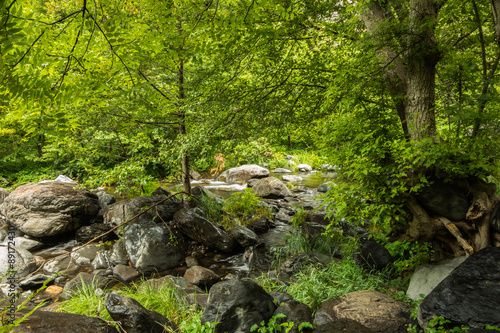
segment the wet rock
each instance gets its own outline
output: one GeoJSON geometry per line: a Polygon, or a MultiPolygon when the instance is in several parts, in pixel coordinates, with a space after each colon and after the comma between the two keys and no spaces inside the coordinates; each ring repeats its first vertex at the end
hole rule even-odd
{"type": "Polygon", "coordinates": [[[145,308],[137,301],[129,297],[122,296],[115,294],[106,294],[105,299],[105,305],[106,309],[114,321],[120,321],[123,328],[127,333],[164,333],[164,325],[174,330],[177,329],[175,324],[165,317],[157,312],[145,308]]]}
{"type": "MultiPolygon", "coordinates": [[[[90,244],[78,249],[75,251],[71,253],[71,256],[77,265],[90,265],[91,263],[97,255],[99,248],[95,245],[97,244],[90,244]]],[[[73,249],[74,250],[77,248],[73,249]]]]}
{"type": "Polygon", "coordinates": [[[384,294],[372,290],[368,291],[359,291],[350,293],[335,299],[330,300],[326,302],[317,310],[314,321],[315,325],[323,325],[341,319],[348,319],[353,320],[377,332],[384,333],[388,332],[399,333],[407,332],[407,326],[409,323],[411,308],[403,303],[396,301],[384,294]]]}
{"type": "Polygon", "coordinates": [[[299,164],[297,167],[297,169],[301,172],[311,172],[313,169],[310,165],[306,164],[299,164]]]}
{"type": "Polygon", "coordinates": [[[29,239],[24,237],[15,237],[14,240],[13,239],[16,248],[22,248],[28,251],[34,251],[39,249],[43,247],[45,245],[41,242],[33,239],[29,239]]]}
{"type": "Polygon", "coordinates": [[[299,183],[303,181],[303,178],[299,176],[293,175],[286,175],[282,177],[283,181],[285,181],[293,183],[299,183]]]}
{"type": "Polygon", "coordinates": [[[111,234],[107,234],[101,237],[97,238],[99,236],[110,230],[110,227],[102,223],[95,223],[88,226],[84,226],[77,230],[75,237],[78,242],[82,243],[86,243],[94,239],[95,239],[96,243],[100,241],[105,242],[111,239],[112,235],[111,234]]]}
{"type": "Polygon", "coordinates": [[[236,243],[225,231],[217,227],[209,221],[197,214],[197,210],[185,208],[176,213],[174,217],[174,221],[179,230],[187,236],[192,239],[210,248],[224,252],[231,252],[235,249],[236,243]]]}
{"type": "Polygon", "coordinates": [[[110,288],[115,283],[110,279],[102,276],[96,275],[92,275],[87,273],[81,272],[76,276],[65,284],[63,291],[62,297],[66,299],[70,299],[71,295],[85,287],[93,290],[100,289],[110,288]]]}
{"type": "MultiPolygon", "coordinates": [[[[66,333],[70,332],[87,333],[118,333],[117,329],[110,325],[107,325],[103,320],[93,317],[89,317],[81,315],[68,313],[61,313],[37,310],[28,317],[28,320],[23,322],[16,327],[15,331],[21,333],[44,333],[48,332],[53,333],[66,333]]],[[[19,313],[17,317],[22,317],[24,313],[19,313]]]]}
{"type": "Polygon", "coordinates": [[[282,168],[277,168],[273,170],[271,170],[275,173],[292,173],[292,171],[288,169],[282,168]]]}
{"type": "Polygon", "coordinates": [[[217,179],[223,181],[230,183],[241,182],[243,183],[247,181],[252,178],[261,178],[269,176],[269,170],[260,166],[253,164],[247,164],[241,166],[229,169],[223,172],[217,179]]]}
{"type": "Polygon", "coordinates": [[[221,322],[215,328],[214,333],[247,333],[254,324],[260,324],[261,321],[267,321],[272,315],[276,308],[272,298],[261,286],[250,280],[225,280],[214,285],[210,290],[208,302],[201,318],[202,324],[209,322],[221,322]]]}
{"type": "Polygon", "coordinates": [[[452,221],[463,221],[466,219],[466,215],[470,205],[470,198],[468,197],[466,192],[450,184],[447,184],[441,181],[435,181],[435,182],[422,190],[417,196],[418,202],[428,211],[447,218],[452,221]]]}
{"type": "MultiPolygon", "coordinates": [[[[313,322],[311,309],[303,303],[297,301],[291,300],[278,307],[275,311],[273,315],[284,314],[287,318],[281,318],[276,321],[276,324],[280,324],[288,322],[293,322],[294,324],[289,333],[299,333],[299,325],[305,322],[309,323],[313,322]]],[[[314,331],[310,328],[306,328],[300,331],[305,333],[314,331]]]]}
{"type": "Polygon", "coordinates": [[[113,247],[109,256],[110,263],[113,265],[119,265],[117,264],[128,265],[129,261],[127,251],[125,247],[124,243],[121,239],[114,244],[113,243],[113,247]]]}
{"type": "MultiPolygon", "coordinates": [[[[26,278],[19,282],[19,286],[24,290],[33,289],[37,289],[41,287],[45,281],[51,279],[51,276],[43,274],[36,274],[26,278]]],[[[48,285],[52,283],[53,282],[48,282],[48,285]]]]}
{"type": "Polygon", "coordinates": [[[113,276],[120,280],[120,281],[128,283],[140,277],[140,273],[134,268],[132,267],[119,264],[120,265],[116,265],[113,269],[113,276]]]}
{"type": "Polygon", "coordinates": [[[266,198],[283,198],[287,196],[291,196],[293,195],[287,187],[278,179],[274,177],[267,177],[262,179],[261,179],[253,185],[253,190],[256,196],[266,198]]]}
{"type": "Polygon", "coordinates": [[[216,283],[222,280],[216,273],[209,269],[199,266],[194,266],[187,269],[183,277],[190,283],[202,287],[210,288],[216,283]]]}
{"type": "Polygon", "coordinates": [[[88,224],[95,218],[99,210],[99,203],[96,195],[88,191],[84,190],[74,189],[74,185],[68,183],[54,182],[48,183],[28,184],[19,187],[10,194],[4,201],[0,208],[1,213],[6,217],[9,223],[28,235],[36,237],[45,237],[57,235],[77,230],[81,226],[88,224]]]}
{"type": "MultiPolygon", "coordinates": [[[[104,222],[108,227],[112,228],[123,223],[152,205],[168,197],[163,194],[162,195],[147,197],[138,197],[117,202],[107,207],[103,214],[104,222]]],[[[172,198],[159,204],[141,215],[133,221],[127,223],[127,225],[144,222],[150,222],[152,221],[159,222],[163,221],[168,222],[172,220],[174,214],[182,208],[182,203],[172,198]]],[[[119,231],[115,229],[115,233],[119,234],[119,231]]]]}
{"type": "Polygon", "coordinates": [[[351,319],[340,318],[334,321],[326,323],[327,324],[320,325],[315,328],[314,333],[334,333],[338,332],[347,333],[375,333],[377,332],[351,319]]]}
{"type": "Polygon", "coordinates": [[[426,296],[445,278],[459,265],[465,260],[465,256],[443,260],[436,263],[422,265],[417,268],[411,278],[408,289],[406,294],[413,300],[419,300],[422,295],[426,296]]]}
{"type": "Polygon", "coordinates": [[[500,248],[487,248],[477,252],[468,258],[456,268],[427,295],[419,306],[418,315],[419,324],[423,327],[435,316],[441,316],[450,321],[452,326],[466,325],[472,328],[481,328],[488,324],[495,326],[500,326],[500,248]]]}
{"type": "Polygon", "coordinates": [[[353,257],[357,265],[362,267],[368,270],[381,270],[394,261],[388,250],[383,246],[374,241],[367,241],[358,248],[355,252],[353,257]]]}
{"type": "Polygon", "coordinates": [[[123,235],[123,240],[128,256],[133,267],[143,274],[174,268],[183,265],[185,254],[183,250],[179,245],[183,243],[183,240],[177,239],[182,236],[174,235],[168,227],[151,222],[142,222],[128,225],[124,228],[123,235]]]}
{"type": "Polygon", "coordinates": [[[70,255],[64,256],[59,256],[46,262],[46,263],[43,267],[43,273],[51,275],[57,273],[66,274],[70,271],[79,269],[78,267],[70,255]]]}
{"type": "Polygon", "coordinates": [[[243,248],[247,248],[248,246],[252,246],[258,243],[259,239],[256,233],[248,228],[244,226],[238,225],[236,225],[229,230],[229,235],[235,239],[243,248]]]}
{"type": "Polygon", "coordinates": [[[35,259],[31,253],[24,249],[15,247],[0,245],[0,282],[4,283],[8,280],[5,279],[10,276],[8,272],[13,264],[14,269],[16,272],[16,279],[23,277],[27,275],[36,270],[37,266],[35,262],[35,259]]]}
{"type": "Polygon", "coordinates": [[[91,262],[91,266],[93,270],[104,269],[112,268],[113,266],[110,261],[110,251],[106,250],[99,250],[97,254],[93,261],[91,262]]]}

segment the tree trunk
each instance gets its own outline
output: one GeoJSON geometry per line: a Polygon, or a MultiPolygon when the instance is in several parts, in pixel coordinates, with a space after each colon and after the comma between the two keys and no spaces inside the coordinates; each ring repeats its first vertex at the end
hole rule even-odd
{"type": "Polygon", "coordinates": [[[411,140],[420,140],[430,137],[435,137],[436,133],[435,110],[435,79],[436,71],[435,69],[440,57],[434,33],[434,29],[439,7],[437,1],[433,0],[410,0],[409,23],[410,36],[408,40],[407,73],[407,94],[406,117],[411,140]]]}
{"type": "Polygon", "coordinates": [[[496,41],[499,47],[500,47],[500,0],[491,0],[491,4],[493,17],[495,26],[495,33],[496,41]]]}
{"type": "MultiPolygon", "coordinates": [[[[183,203],[185,207],[189,207],[193,205],[190,199],[191,195],[190,174],[189,159],[189,155],[185,150],[181,148],[181,159],[182,171],[181,178],[183,186],[183,191],[185,192],[183,196],[183,203]]],[[[179,64],[178,77],[179,99],[181,105],[185,98],[184,83],[184,65],[182,57],[179,64]]],[[[186,134],[185,119],[185,112],[179,108],[179,133],[181,137],[181,141],[186,134]]]]}

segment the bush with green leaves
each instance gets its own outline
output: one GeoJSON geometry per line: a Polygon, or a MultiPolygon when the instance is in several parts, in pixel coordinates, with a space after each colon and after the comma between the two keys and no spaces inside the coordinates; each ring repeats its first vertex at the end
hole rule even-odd
{"type": "MultiPolygon", "coordinates": [[[[251,327],[251,332],[266,333],[284,332],[287,333],[291,331],[294,326],[294,322],[287,322],[279,324],[277,323],[278,319],[286,318],[286,315],[282,313],[278,313],[269,319],[267,323],[263,321],[258,325],[256,324],[251,327]]],[[[313,328],[312,324],[308,322],[302,322],[297,328],[299,332],[303,332],[304,328],[313,328]]]]}
{"type": "Polygon", "coordinates": [[[223,209],[233,218],[237,219],[243,226],[254,220],[263,217],[272,218],[272,211],[256,196],[251,188],[247,188],[242,192],[235,192],[226,200],[226,204],[223,209]]]}
{"type": "Polygon", "coordinates": [[[401,241],[396,241],[391,243],[387,243],[385,246],[388,250],[395,260],[394,265],[400,274],[403,274],[415,271],[417,267],[428,262],[433,255],[433,251],[430,243],[419,244],[418,242],[410,242],[406,240],[401,241]]]}

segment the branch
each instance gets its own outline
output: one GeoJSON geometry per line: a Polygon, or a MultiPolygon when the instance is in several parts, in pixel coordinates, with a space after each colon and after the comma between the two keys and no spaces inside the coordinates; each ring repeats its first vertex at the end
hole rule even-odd
{"type": "Polygon", "coordinates": [[[438,217],[437,220],[439,220],[450,232],[457,240],[458,242],[466,252],[468,256],[474,253],[474,250],[470,244],[465,240],[457,227],[449,220],[444,217],[438,217]]]}
{"type": "Polygon", "coordinates": [[[22,56],[12,67],[13,68],[15,68],[27,55],[40,38],[45,34],[46,30],[44,30],[36,39],[30,46],[28,49],[22,56]]]}

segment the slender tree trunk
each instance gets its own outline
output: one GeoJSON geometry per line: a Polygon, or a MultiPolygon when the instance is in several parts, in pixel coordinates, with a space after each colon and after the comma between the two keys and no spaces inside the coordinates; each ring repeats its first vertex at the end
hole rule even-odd
{"type": "MultiPolygon", "coordinates": [[[[192,206],[190,199],[191,194],[190,175],[189,155],[185,150],[181,150],[181,163],[182,171],[181,178],[183,186],[183,191],[185,192],[183,196],[183,203],[186,208],[192,206]]],[[[180,105],[185,98],[184,81],[184,65],[182,57],[180,60],[178,72],[178,82],[179,96],[180,105]]],[[[186,118],[185,112],[179,108],[179,133],[181,138],[186,135],[185,116],[186,118]]]]}
{"type": "Polygon", "coordinates": [[[495,33],[496,41],[499,47],[500,47],[500,0],[491,0],[492,11],[495,27],[495,33]]]}
{"type": "Polygon", "coordinates": [[[433,0],[410,0],[409,24],[410,36],[408,39],[407,90],[406,118],[411,139],[416,140],[421,140],[428,137],[435,137],[436,133],[435,110],[435,84],[436,66],[440,56],[434,34],[435,21],[436,21],[439,8],[437,1],[433,0]]]}

